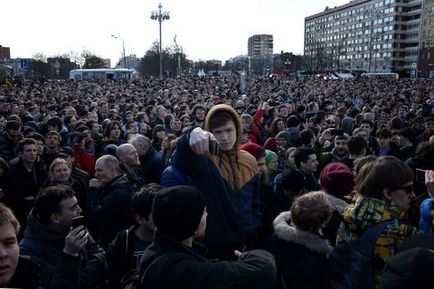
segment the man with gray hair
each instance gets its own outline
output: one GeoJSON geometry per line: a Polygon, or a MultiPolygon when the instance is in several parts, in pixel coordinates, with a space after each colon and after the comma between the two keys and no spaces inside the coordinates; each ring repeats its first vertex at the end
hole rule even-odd
{"type": "Polygon", "coordinates": [[[106,249],[118,231],[127,228],[133,223],[131,215],[131,204],[132,192],[127,177],[120,173],[119,163],[115,156],[108,155],[104,155],[97,160],[95,166],[95,177],[89,181],[88,204],[89,228],[97,240],[100,241],[102,246],[106,249]]]}
{"type": "Polygon", "coordinates": [[[140,168],[140,162],[138,153],[135,147],[132,144],[126,143],[119,146],[116,151],[116,155],[120,163],[120,167],[121,173],[125,174],[130,184],[132,191],[135,192],[139,190],[145,183],[144,177],[140,168]]]}
{"type": "Polygon", "coordinates": [[[142,175],[144,178],[145,183],[161,183],[161,176],[164,169],[164,160],[160,152],[159,152],[152,147],[150,139],[148,137],[141,135],[137,135],[128,142],[136,148],[139,157],[140,163],[140,167],[142,171],[142,175]]]}

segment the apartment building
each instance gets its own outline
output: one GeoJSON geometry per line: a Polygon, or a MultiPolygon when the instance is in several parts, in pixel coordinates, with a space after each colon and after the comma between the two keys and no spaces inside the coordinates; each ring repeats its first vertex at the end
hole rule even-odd
{"type": "Polygon", "coordinates": [[[421,31],[420,47],[419,60],[419,72],[421,77],[427,77],[434,78],[434,0],[423,0],[422,10],[421,31]]]}
{"type": "Polygon", "coordinates": [[[259,35],[255,35],[251,36],[248,40],[248,56],[251,57],[262,57],[273,54],[273,35],[270,35],[263,34],[259,35]]]}
{"type": "Polygon", "coordinates": [[[409,75],[414,74],[417,70],[418,64],[422,0],[354,0],[347,4],[332,8],[328,7],[322,12],[305,18],[305,36],[304,45],[305,65],[307,69],[320,71],[329,70],[343,70],[378,72],[396,72],[409,75]]]}

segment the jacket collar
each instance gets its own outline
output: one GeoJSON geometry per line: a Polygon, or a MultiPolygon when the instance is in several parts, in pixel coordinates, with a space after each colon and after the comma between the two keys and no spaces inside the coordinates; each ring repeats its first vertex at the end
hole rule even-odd
{"type": "Polygon", "coordinates": [[[274,227],[275,235],[279,238],[285,241],[294,243],[305,246],[311,250],[325,255],[329,255],[333,249],[328,240],[323,239],[317,234],[310,232],[302,230],[296,227],[289,224],[290,218],[290,212],[283,212],[277,216],[273,223],[274,227]]]}

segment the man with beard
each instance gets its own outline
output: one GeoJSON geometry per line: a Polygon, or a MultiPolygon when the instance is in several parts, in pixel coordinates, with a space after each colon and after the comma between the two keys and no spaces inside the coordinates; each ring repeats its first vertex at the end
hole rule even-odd
{"type": "Polygon", "coordinates": [[[338,135],[334,137],[334,147],[331,152],[321,152],[321,148],[317,146],[314,146],[318,159],[319,165],[319,169],[322,170],[328,163],[341,161],[342,160],[348,156],[348,142],[349,138],[347,135],[343,134],[342,135],[338,135]]]}

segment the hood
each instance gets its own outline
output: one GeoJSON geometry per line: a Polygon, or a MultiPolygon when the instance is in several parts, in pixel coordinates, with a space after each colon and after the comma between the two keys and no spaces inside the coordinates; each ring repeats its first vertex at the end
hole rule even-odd
{"type": "Polygon", "coordinates": [[[42,224],[34,215],[33,210],[32,210],[29,215],[27,219],[27,226],[24,232],[24,238],[36,239],[53,243],[58,243],[63,245],[67,232],[61,232],[55,231],[42,224]]]}
{"type": "Polygon", "coordinates": [[[323,254],[328,256],[332,252],[333,248],[326,239],[322,239],[319,235],[306,231],[300,229],[291,225],[287,222],[290,220],[290,212],[283,212],[277,216],[273,223],[275,233],[277,237],[283,240],[305,246],[306,247],[315,252],[323,254]]]}
{"type": "Polygon", "coordinates": [[[330,194],[327,194],[327,197],[330,203],[335,206],[335,207],[339,213],[339,214],[343,215],[342,214],[345,209],[345,208],[349,206],[349,203],[330,194]]]}
{"type": "Polygon", "coordinates": [[[346,207],[342,215],[344,221],[349,224],[350,231],[355,232],[362,232],[366,228],[379,222],[397,219],[398,220],[407,220],[407,214],[395,205],[391,204],[379,199],[362,196],[359,194],[355,194],[352,204],[346,207]]]}
{"type": "Polygon", "coordinates": [[[230,106],[225,104],[217,104],[219,105],[214,105],[209,111],[206,116],[204,123],[204,128],[205,130],[210,132],[210,119],[213,117],[216,112],[224,111],[230,114],[231,115],[236,127],[237,137],[237,139],[234,146],[234,149],[238,149],[239,146],[242,139],[243,133],[243,131],[240,117],[239,116],[235,110],[230,106]]]}

